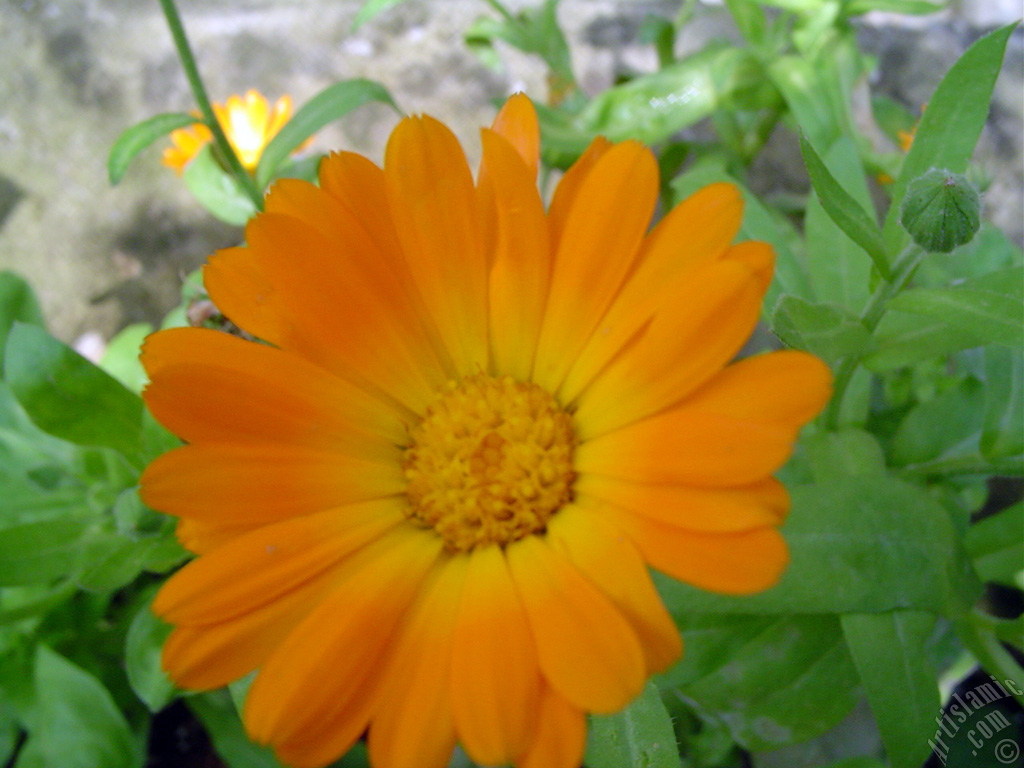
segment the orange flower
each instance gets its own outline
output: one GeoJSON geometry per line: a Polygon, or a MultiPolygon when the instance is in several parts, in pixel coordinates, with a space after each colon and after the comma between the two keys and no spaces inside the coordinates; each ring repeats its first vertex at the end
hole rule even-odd
{"type": "Polygon", "coordinates": [[[733,185],[713,184],[675,208],[648,234],[658,189],[657,162],[643,145],[597,140],[563,178],[546,213],[537,189],[539,129],[531,102],[512,96],[483,137],[483,161],[476,183],[454,134],[430,117],[406,118],[390,137],[383,170],[358,155],[340,152],[323,161],[319,187],[297,180],[278,181],[246,233],[248,246],[219,251],[204,270],[210,295],[231,320],[270,345],[204,329],[173,329],[150,336],[142,357],[151,380],[144,397],[156,418],[189,443],[150,464],[141,481],[146,503],[181,518],[179,536],[199,557],[167,581],[153,608],[176,627],[164,647],[164,667],[184,688],[211,689],[258,669],[242,713],[249,733],[293,766],[325,766],[368,730],[369,757],[376,768],[441,768],[457,742],[481,765],[515,764],[519,768],[576,768],[585,748],[585,713],[615,713],[680,656],[681,638],[650,580],[647,565],[701,588],[732,594],[756,593],[775,584],[789,559],[779,527],[787,512],[788,494],[771,475],[786,461],[801,426],[820,412],[830,393],[830,373],[820,360],[798,351],[773,352],[728,364],[754,327],[774,263],[770,246],[755,241],[732,245],[741,220],[741,197],[733,185]]]}
{"type": "MultiPolygon", "coordinates": [[[[271,108],[266,97],[251,88],[243,97],[232,95],[225,104],[214,103],[213,108],[219,123],[242,164],[250,172],[254,171],[265,147],[291,117],[293,112],[292,98],[284,94],[271,108]]],[[[173,131],[170,136],[173,145],[164,150],[162,161],[180,175],[186,166],[205,144],[213,140],[211,131],[202,122],[189,127],[173,131]]]]}

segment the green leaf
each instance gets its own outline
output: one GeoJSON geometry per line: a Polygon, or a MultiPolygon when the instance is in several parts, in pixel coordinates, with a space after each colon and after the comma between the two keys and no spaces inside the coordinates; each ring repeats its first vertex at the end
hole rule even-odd
{"type": "Polygon", "coordinates": [[[1020,546],[1024,538],[1024,501],[1018,503],[974,524],[969,528],[967,536],[967,547],[979,576],[985,581],[992,581],[1010,585],[1014,585],[1014,577],[1024,569],[1024,547],[1020,546]]]}
{"type": "Polygon", "coordinates": [[[994,458],[1016,455],[1024,452],[1024,355],[1021,351],[995,346],[985,348],[985,400],[983,430],[980,442],[981,454],[988,458],[994,458]]]}
{"type": "Polygon", "coordinates": [[[45,325],[40,305],[30,285],[18,275],[9,271],[1,271],[0,276],[0,374],[3,374],[3,354],[8,336],[15,323],[25,323],[41,327],[45,325]]]}
{"type": "Polygon", "coordinates": [[[614,141],[636,139],[648,144],[657,144],[668,140],[672,135],[710,115],[728,99],[763,82],[763,74],[758,60],[748,51],[730,47],[719,47],[707,49],[648,75],[644,75],[604,91],[589,102],[574,122],[580,133],[580,143],[585,147],[593,137],[600,134],[614,141]]]}
{"type": "Polygon", "coordinates": [[[256,214],[256,206],[231,174],[224,170],[214,155],[213,145],[209,144],[200,149],[185,168],[182,178],[192,195],[203,207],[223,222],[240,226],[244,224],[256,214]]]}
{"type": "Polygon", "coordinates": [[[767,30],[767,20],[763,9],[753,0],[725,0],[726,5],[735,22],[737,27],[744,38],[753,46],[757,46],[764,42],[767,30]]]}
{"type": "Polygon", "coordinates": [[[836,431],[819,432],[805,438],[801,443],[813,476],[819,482],[837,480],[847,477],[878,475],[885,471],[885,454],[877,439],[870,433],[863,430],[852,428],[846,428],[836,431]]]}
{"type": "Polygon", "coordinates": [[[995,343],[1018,349],[1024,344],[1024,305],[1019,299],[999,293],[963,287],[948,288],[916,288],[905,291],[893,299],[890,305],[893,309],[943,320],[947,327],[970,335],[987,343],[995,343]]]}
{"type": "Polygon", "coordinates": [[[150,537],[135,539],[113,532],[97,532],[85,542],[80,555],[81,566],[75,582],[84,590],[97,593],[109,593],[130,583],[146,568],[156,547],[160,543],[156,537],[150,537]]]}
{"type": "Polygon", "coordinates": [[[959,454],[975,454],[982,424],[984,391],[980,383],[971,378],[914,407],[903,419],[892,438],[890,454],[894,463],[898,465],[914,464],[959,454]]]}
{"type": "Polygon", "coordinates": [[[661,698],[658,687],[649,681],[642,694],[624,710],[614,715],[592,716],[585,759],[588,768],[682,768],[671,720],[661,698]]]}
{"type": "Polygon", "coordinates": [[[253,743],[247,736],[229,695],[224,690],[189,696],[186,700],[189,707],[204,725],[218,755],[232,768],[283,768],[270,749],[253,743]]]}
{"type": "MultiPolygon", "coordinates": [[[[839,229],[868,254],[875,265],[887,279],[890,275],[888,259],[877,223],[864,209],[861,203],[846,191],[819,156],[805,135],[801,133],[800,144],[814,190],[822,207],[839,229]]],[[[859,170],[859,160],[852,142],[845,140],[832,145],[836,151],[831,153],[835,162],[856,163],[855,171],[859,170]]],[[[867,290],[867,275],[857,274],[846,279],[856,281],[859,288],[866,294],[867,290]]],[[[819,259],[829,258],[830,254],[816,254],[819,259]]],[[[858,181],[863,188],[863,174],[860,172],[858,181]]],[[[861,307],[847,304],[848,308],[856,310],[861,307]]],[[[866,187],[861,192],[866,193],[866,187]]]]}
{"type": "Polygon", "coordinates": [[[946,509],[919,487],[885,476],[863,476],[843,478],[791,489],[792,509],[782,532],[790,548],[791,562],[777,586],[754,596],[729,597],[700,590],[659,575],[655,578],[664,600],[674,615],[696,612],[761,614],[875,612],[906,608],[955,613],[974,603],[978,589],[946,509]]]}
{"type": "Polygon", "coordinates": [[[776,306],[771,322],[771,329],[787,346],[808,351],[832,363],[844,356],[865,351],[872,343],[871,335],[858,319],[837,307],[826,304],[813,304],[797,296],[782,296],[776,306]]]}
{"type": "Polygon", "coordinates": [[[397,113],[402,114],[387,89],[378,83],[363,79],[353,79],[332,84],[320,92],[302,106],[265,147],[256,170],[256,183],[259,188],[264,188],[282,162],[286,160],[289,154],[320,129],[366,103],[379,102],[391,106],[397,113]]]}
{"type": "Polygon", "coordinates": [[[150,594],[132,620],[127,633],[125,649],[125,665],[129,684],[140,700],[144,702],[151,712],[158,712],[174,698],[177,688],[168,678],[161,665],[162,646],[172,628],[153,614],[151,608],[153,594],[150,594]]]}
{"type": "Polygon", "coordinates": [[[870,370],[878,372],[911,365],[946,355],[950,353],[983,345],[984,341],[976,335],[961,329],[950,328],[944,318],[930,317],[890,310],[883,318],[875,334],[875,350],[864,358],[864,363],[870,370]]]}
{"type": "Polygon", "coordinates": [[[934,629],[936,617],[929,613],[908,610],[879,614],[850,614],[842,617],[843,630],[858,672],[863,683],[892,768],[919,768],[930,752],[929,738],[935,733],[937,717],[942,710],[935,670],[922,649],[934,629]]]}
{"type": "Polygon", "coordinates": [[[883,229],[883,236],[888,253],[900,252],[907,240],[907,234],[900,226],[899,215],[909,183],[932,168],[945,168],[955,173],[963,173],[966,169],[988,115],[990,101],[1008,38],[1016,26],[1016,22],[992,32],[976,41],[953,66],[945,76],[930,99],[918,126],[913,144],[892,187],[892,201],[883,229]]]}
{"type": "Polygon", "coordinates": [[[133,392],[140,393],[148,380],[139,358],[141,345],[147,335],[153,332],[153,326],[148,323],[138,323],[126,327],[111,339],[99,363],[100,367],[133,392]]]}
{"type": "Polygon", "coordinates": [[[38,713],[31,735],[37,739],[48,766],[60,766],[64,768],[138,768],[142,763],[142,755],[127,723],[115,704],[108,690],[94,677],[44,646],[40,646],[36,654],[35,673],[38,713]]]}
{"type": "Polygon", "coordinates": [[[946,4],[943,0],[936,1],[932,0],[849,0],[844,7],[844,13],[848,16],[860,15],[875,10],[896,13],[922,15],[936,12],[945,8],[946,4]]]}
{"type": "Polygon", "coordinates": [[[76,569],[85,534],[92,523],[87,518],[64,516],[0,527],[0,586],[16,586],[49,581],[68,574],[76,569]]]}
{"type": "Polygon", "coordinates": [[[837,724],[852,710],[859,698],[857,675],[845,645],[837,617],[824,615],[777,616],[714,615],[685,613],[677,615],[686,648],[682,661],[660,679],[665,686],[672,686],[677,696],[691,707],[706,721],[724,724],[736,742],[751,751],[765,751],[815,737],[837,724]]]}
{"type": "Polygon", "coordinates": [[[78,445],[113,448],[129,458],[136,457],[141,447],[142,400],[108,374],[38,327],[18,323],[9,335],[5,358],[6,379],[14,395],[34,423],[45,432],[78,445]]]}
{"type": "Polygon", "coordinates": [[[375,16],[392,7],[404,1],[405,0],[365,0],[357,14],[352,24],[351,29],[352,33],[356,32],[362,25],[375,16]]]}
{"type": "Polygon", "coordinates": [[[111,184],[119,183],[133,159],[153,142],[177,129],[201,122],[196,116],[182,113],[166,113],[157,115],[131,127],[122,133],[113,146],[108,159],[108,173],[111,184]]]}

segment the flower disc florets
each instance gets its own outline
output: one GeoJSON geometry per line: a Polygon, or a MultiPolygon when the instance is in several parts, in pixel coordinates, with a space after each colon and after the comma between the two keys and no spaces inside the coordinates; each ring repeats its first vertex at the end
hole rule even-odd
{"type": "Polygon", "coordinates": [[[411,432],[412,442],[403,460],[411,518],[435,529],[451,550],[466,551],[485,544],[506,544],[543,530],[549,518],[572,498],[574,433],[571,418],[548,392],[534,384],[518,382],[509,377],[495,378],[480,374],[450,384],[411,432]]]}

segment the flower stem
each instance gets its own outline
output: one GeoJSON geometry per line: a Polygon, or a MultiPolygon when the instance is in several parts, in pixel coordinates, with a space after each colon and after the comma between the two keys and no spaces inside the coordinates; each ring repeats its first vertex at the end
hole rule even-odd
{"type": "Polygon", "coordinates": [[[977,614],[972,613],[962,618],[954,619],[952,623],[956,634],[984,670],[1004,683],[1008,680],[1014,682],[1017,688],[1011,691],[1017,701],[1024,706],[1024,696],[1017,693],[1024,684],[1024,670],[1002,645],[991,628],[986,626],[986,622],[977,614]]]}
{"type": "Polygon", "coordinates": [[[227,163],[232,174],[242,189],[252,200],[258,210],[263,210],[263,197],[251,175],[246,172],[223,130],[217,118],[203,84],[179,14],[173,0],[159,0],[186,76],[204,121],[212,133],[216,147],[227,163]]]}
{"type": "MultiPolygon", "coordinates": [[[[898,257],[892,269],[892,279],[883,283],[878,287],[861,316],[860,321],[869,333],[873,333],[887,310],[889,300],[903,288],[916,269],[924,252],[919,246],[911,245],[898,257]]],[[[827,429],[836,429],[839,424],[842,402],[853,375],[863,359],[863,353],[856,353],[844,358],[835,376],[833,397],[825,413],[824,422],[827,429]]]]}

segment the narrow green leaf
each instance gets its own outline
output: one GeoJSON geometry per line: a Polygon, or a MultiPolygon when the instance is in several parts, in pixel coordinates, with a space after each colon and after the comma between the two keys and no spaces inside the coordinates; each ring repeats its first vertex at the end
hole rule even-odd
{"type": "Polygon", "coordinates": [[[1014,579],[1024,568],[1024,547],[1020,546],[1024,538],[1024,501],[1018,503],[972,525],[967,533],[967,546],[979,576],[984,580],[1013,585],[1014,579]]]}
{"type": "Polygon", "coordinates": [[[235,178],[221,167],[215,158],[212,145],[205,145],[196,155],[186,167],[182,177],[186,186],[199,203],[217,218],[227,223],[242,226],[257,212],[253,201],[239,185],[235,178]]]}
{"type": "Polygon", "coordinates": [[[588,768],[682,768],[671,720],[662,700],[658,687],[649,681],[642,694],[626,709],[614,715],[592,717],[585,760],[588,768]]]}
{"type": "Polygon", "coordinates": [[[886,476],[860,476],[843,478],[791,489],[792,509],[782,532],[790,548],[791,562],[776,588],[748,597],[725,597],[691,587],[658,575],[656,580],[666,604],[675,615],[696,612],[763,614],[872,612],[908,608],[955,613],[972,604],[979,589],[946,509],[921,488],[886,476]]]}
{"type": "Polygon", "coordinates": [[[863,683],[892,768],[919,768],[930,752],[929,739],[934,735],[941,705],[935,671],[922,650],[933,630],[936,620],[934,615],[920,611],[907,610],[880,614],[849,614],[842,617],[843,630],[858,672],[863,683]]]}
{"type": "Polygon", "coordinates": [[[750,751],[763,751],[814,738],[840,722],[853,709],[860,697],[856,672],[842,637],[838,617],[826,615],[762,616],[681,613],[675,615],[683,636],[685,651],[682,662],[659,678],[666,691],[670,685],[678,697],[693,708],[705,722],[725,724],[734,740],[750,751]]]}
{"type": "Polygon", "coordinates": [[[941,319],[949,328],[965,332],[987,343],[995,343],[1018,349],[1024,344],[1024,303],[1014,297],[995,292],[959,286],[952,288],[916,288],[905,291],[893,299],[890,306],[895,310],[941,319]]]}
{"type": "Polygon", "coordinates": [[[9,333],[15,323],[26,323],[41,327],[45,325],[40,305],[30,285],[18,275],[9,271],[1,271],[0,276],[0,375],[3,371],[3,353],[9,333]]]}
{"type": "Polygon", "coordinates": [[[151,608],[152,594],[144,602],[132,620],[126,637],[125,654],[125,667],[129,683],[140,700],[144,702],[151,712],[157,712],[169,703],[176,693],[176,687],[168,678],[161,665],[162,646],[172,628],[153,614],[151,608]]]}
{"type": "Polygon", "coordinates": [[[142,759],[141,751],[124,717],[116,706],[108,690],[94,677],[44,646],[40,646],[36,654],[35,673],[38,713],[31,735],[39,741],[47,766],[64,766],[81,768],[138,768],[142,759]]]}
{"type": "Polygon", "coordinates": [[[63,516],[53,518],[0,527],[0,586],[17,586],[51,581],[75,571],[85,535],[92,523],[89,519],[81,517],[63,516]]]}
{"type": "Polygon", "coordinates": [[[405,0],[364,0],[364,1],[353,22],[351,28],[352,33],[356,32],[361,26],[375,16],[392,7],[404,1],[405,0]]]}
{"type": "Polygon", "coordinates": [[[1016,22],[992,32],[976,41],[953,66],[945,76],[930,99],[917,129],[914,142],[892,187],[892,202],[882,231],[887,252],[899,253],[909,236],[900,226],[899,215],[909,183],[932,168],[944,168],[956,173],[963,173],[966,169],[988,115],[990,101],[1008,38],[1016,26],[1016,22]]]}
{"type": "Polygon", "coordinates": [[[800,145],[815,193],[825,211],[842,231],[868,254],[879,271],[888,279],[891,275],[887,256],[878,225],[857,200],[844,189],[832,174],[812,146],[805,135],[800,133],[800,145]]]}
{"type": "Polygon", "coordinates": [[[274,137],[263,151],[256,172],[256,182],[259,188],[264,188],[273,176],[277,168],[285,161],[289,154],[320,129],[366,103],[375,102],[387,104],[400,114],[400,110],[386,88],[378,83],[363,79],[353,79],[332,84],[305,103],[274,137]]]}
{"type": "Polygon", "coordinates": [[[726,5],[740,32],[749,43],[754,46],[760,45],[764,41],[767,30],[767,20],[763,9],[753,0],[725,0],[726,5]]]}
{"type": "Polygon", "coordinates": [[[936,1],[932,0],[849,0],[844,9],[845,15],[850,16],[863,14],[875,10],[896,13],[922,15],[936,12],[945,8],[946,4],[943,0],[936,1]]]}
{"type": "Polygon", "coordinates": [[[833,363],[843,356],[864,351],[872,344],[871,335],[858,319],[836,307],[825,304],[812,304],[797,296],[783,296],[776,306],[771,322],[771,329],[787,346],[808,351],[833,363]]]}
{"type": "Polygon", "coordinates": [[[1024,452],[1024,355],[1020,351],[997,346],[990,346],[985,349],[985,403],[983,429],[980,444],[981,453],[988,458],[994,458],[1016,455],[1024,452]]]}
{"type": "Polygon", "coordinates": [[[129,458],[136,457],[141,447],[142,401],[108,374],[38,327],[18,323],[9,335],[5,358],[6,378],[12,392],[35,424],[47,433],[79,445],[114,448],[129,458]]]}
{"type": "Polygon", "coordinates": [[[142,151],[155,141],[177,129],[201,122],[197,116],[181,113],[166,113],[157,115],[131,127],[122,133],[113,146],[108,159],[108,173],[111,184],[116,185],[123,177],[132,160],[142,151]]]}

